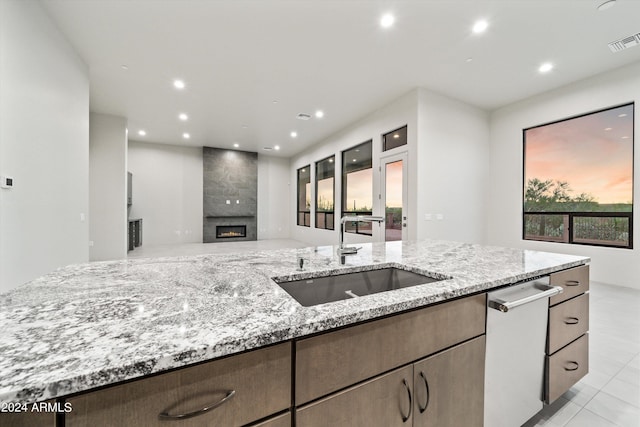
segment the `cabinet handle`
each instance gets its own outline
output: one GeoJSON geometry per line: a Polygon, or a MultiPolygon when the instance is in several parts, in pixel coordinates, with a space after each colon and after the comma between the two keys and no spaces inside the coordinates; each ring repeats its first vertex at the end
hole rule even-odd
{"type": "Polygon", "coordinates": [[[565,285],[568,286],[578,286],[580,285],[580,281],[576,280],[567,280],[566,282],[565,280],[565,285]]]}
{"type": "Polygon", "coordinates": [[[575,317],[567,317],[564,323],[568,325],[575,325],[579,323],[579,319],[575,317]]]}
{"type": "Polygon", "coordinates": [[[571,361],[567,363],[572,364],[571,366],[573,367],[569,368],[566,366],[563,368],[567,371],[576,371],[579,367],[579,366],[578,362],[572,361],[571,361]],[[575,364],[575,368],[574,366],[575,364]]]}
{"type": "Polygon", "coordinates": [[[403,423],[404,423],[409,420],[410,416],[411,418],[412,408],[413,404],[411,391],[405,379],[403,379],[402,382],[407,391],[408,396],[409,400],[409,411],[407,415],[405,416],[401,411],[401,415],[403,423]]]}
{"type": "Polygon", "coordinates": [[[195,411],[182,414],[169,414],[169,411],[166,409],[157,416],[162,421],[173,421],[186,419],[201,415],[216,408],[220,406],[232,398],[235,394],[235,390],[226,391],[225,397],[215,403],[211,405],[195,411]]]}
{"type": "Polygon", "coordinates": [[[426,402],[424,406],[424,407],[420,405],[420,402],[417,402],[419,411],[421,414],[424,413],[428,406],[430,401],[430,395],[428,382],[423,372],[421,371],[419,375],[422,379],[424,383],[426,392],[426,402]]]}

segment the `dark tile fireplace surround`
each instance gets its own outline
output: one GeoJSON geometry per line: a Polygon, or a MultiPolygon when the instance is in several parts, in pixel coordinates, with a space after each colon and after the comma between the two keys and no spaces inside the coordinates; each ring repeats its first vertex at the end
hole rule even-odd
{"type": "Polygon", "coordinates": [[[203,191],[203,243],[257,240],[257,153],[207,147],[203,147],[203,191]]]}

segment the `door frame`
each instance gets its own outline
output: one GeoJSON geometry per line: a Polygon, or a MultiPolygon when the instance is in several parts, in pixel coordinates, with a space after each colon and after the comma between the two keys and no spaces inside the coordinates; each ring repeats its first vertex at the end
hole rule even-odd
{"type": "MultiPolygon", "coordinates": [[[[407,150],[402,152],[396,153],[380,157],[379,171],[380,175],[380,191],[378,199],[379,206],[379,210],[385,217],[386,211],[386,165],[389,163],[393,163],[399,161],[403,161],[402,180],[402,202],[403,200],[402,212],[403,224],[405,224],[402,228],[402,241],[407,240],[409,235],[408,206],[408,154],[407,150]]],[[[379,241],[386,242],[386,232],[383,232],[379,241]]]]}

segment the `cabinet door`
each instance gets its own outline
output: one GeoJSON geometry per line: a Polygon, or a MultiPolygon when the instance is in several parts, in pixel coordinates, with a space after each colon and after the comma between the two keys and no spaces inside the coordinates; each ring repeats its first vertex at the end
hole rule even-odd
{"type": "Polygon", "coordinates": [[[189,367],[74,397],[69,400],[74,410],[66,414],[65,425],[69,427],[118,426],[133,426],[138,427],[175,425],[180,427],[213,426],[241,426],[287,409],[291,404],[291,344],[286,343],[189,367]],[[160,416],[161,412],[173,416],[198,412],[197,416],[168,420],[160,416]],[[206,412],[202,408],[212,408],[206,412]]]}
{"type": "Polygon", "coordinates": [[[317,427],[338,426],[361,427],[399,427],[412,425],[412,389],[413,367],[410,365],[368,381],[310,404],[297,410],[296,427],[317,427]]]}
{"type": "Polygon", "coordinates": [[[484,376],[485,354],[485,336],[481,336],[437,354],[414,364],[414,426],[425,427],[482,427],[484,419],[484,376]]]}

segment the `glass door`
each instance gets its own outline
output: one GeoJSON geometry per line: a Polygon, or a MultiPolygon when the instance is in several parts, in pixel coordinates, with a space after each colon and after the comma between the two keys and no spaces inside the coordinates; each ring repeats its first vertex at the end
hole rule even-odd
{"type": "Polygon", "coordinates": [[[407,183],[406,175],[407,156],[405,152],[397,155],[387,157],[381,159],[382,190],[381,199],[383,204],[385,216],[385,241],[394,241],[407,239],[407,215],[406,217],[407,183]]]}

